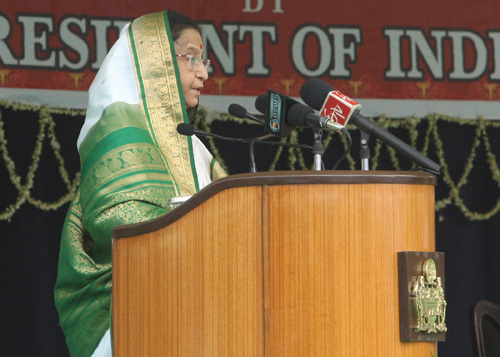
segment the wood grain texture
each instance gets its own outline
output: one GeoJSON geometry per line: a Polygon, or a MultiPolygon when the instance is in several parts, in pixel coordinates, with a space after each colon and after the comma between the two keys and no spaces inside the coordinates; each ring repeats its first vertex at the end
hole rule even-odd
{"type": "Polygon", "coordinates": [[[260,186],[224,191],[162,231],[115,242],[115,259],[113,265],[113,335],[116,356],[217,356],[262,355],[264,349],[262,246],[262,197],[260,186]]]}
{"type": "Polygon", "coordinates": [[[113,342],[116,356],[428,356],[436,355],[436,343],[402,343],[399,338],[397,251],[434,251],[434,186],[418,184],[347,184],[311,184],[238,187],[222,190],[171,224],[156,231],[138,236],[113,240],[113,342]]]}
{"type": "Polygon", "coordinates": [[[434,251],[434,186],[384,185],[369,184],[363,185],[319,185],[269,188],[268,217],[265,240],[269,246],[268,310],[269,356],[429,356],[436,351],[436,343],[403,343],[399,341],[399,330],[397,252],[405,250],[434,251]]]}

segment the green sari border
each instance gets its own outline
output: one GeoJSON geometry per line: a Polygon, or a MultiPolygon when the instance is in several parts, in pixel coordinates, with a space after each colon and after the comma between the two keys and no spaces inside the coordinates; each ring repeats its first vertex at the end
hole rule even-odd
{"type": "MultiPolygon", "coordinates": [[[[154,21],[158,24],[157,29],[159,28],[166,33],[164,37],[168,42],[170,54],[172,60],[170,64],[175,75],[177,93],[180,103],[180,109],[177,113],[182,116],[181,120],[185,123],[189,123],[189,116],[187,112],[181,83],[179,70],[175,59],[174,44],[173,39],[169,30],[170,27],[168,19],[168,10],[159,13],[151,14],[156,19],[154,21]],[[160,23],[160,18],[163,23],[160,23]]],[[[136,44],[137,39],[134,35],[133,22],[128,31],[131,51],[134,58],[134,62],[138,81],[141,92],[140,96],[149,129],[155,145],[160,148],[164,144],[160,144],[159,140],[154,133],[156,132],[148,101],[150,94],[146,93],[146,84],[140,67],[142,61],[139,57],[139,51],[136,44]]],[[[199,191],[199,185],[198,178],[194,156],[192,138],[188,137],[184,137],[187,152],[190,170],[190,178],[192,186],[195,191],[199,191]]],[[[177,192],[182,193],[181,185],[186,188],[185,184],[190,181],[179,183],[173,174],[173,180],[177,192]]],[[[173,172],[170,166],[169,159],[165,157],[165,164],[169,172],[173,172]]]]}

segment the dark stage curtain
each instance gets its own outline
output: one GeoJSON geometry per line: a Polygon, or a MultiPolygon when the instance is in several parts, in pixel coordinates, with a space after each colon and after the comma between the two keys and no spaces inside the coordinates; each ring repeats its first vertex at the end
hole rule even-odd
{"type": "MultiPolygon", "coordinates": [[[[83,121],[83,114],[53,113],[41,132],[42,111],[27,108],[21,109],[7,106],[0,109],[0,214],[4,215],[0,222],[0,356],[64,356],[68,354],[53,301],[53,289],[56,277],[60,235],[71,191],[78,180],[79,160],[76,148],[76,140],[83,121]],[[23,187],[31,182],[32,186],[28,193],[23,187]]],[[[436,161],[444,160],[445,173],[439,176],[436,188],[436,230],[437,250],[445,253],[446,265],[447,333],[446,342],[439,343],[439,356],[472,356],[472,340],[469,322],[469,308],[474,301],[483,299],[500,302],[500,216],[497,205],[500,198],[498,164],[500,153],[500,126],[479,121],[437,120],[437,136],[427,133],[433,118],[428,118],[410,131],[401,126],[394,126],[389,130],[406,142],[410,142],[412,130],[419,132],[415,142],[417,149],[428,145],[427,156],[436,161]],[[467,177],[457,189],[452,186],[459,183],[465,172],[467,177]]],[[[248,145],[206,140],[207,147],[217,151],[231,174],[249,171],[248,145]]],[[[215,120],[209,123],[200,118],[195,125],[218,134],[236,137],[249,137],[262,134],[262,129],[256,125],[233,120],[215,120]]],[[[276,148],[259,145],[256,149],[257,167],[259,171],[267,170],[272,163],[275,170],[286,170],[300,165],[285,152],[276,160],[276,148]]],[[[412,164],[381,145],[374,160],[377,170],[395,170],[395,156],[402,170],[410,169],[412,164]]],[[[344,151],[344,144],[334,132],[324,156],[326,168],[331,168],[344,151]]],[[[359,133],[352,127],[353,145],[351,154],[358,169],[359,133]]],[[[298,138],[301,143],[312,144],[312,135],[308,129],[299,130],[298,138]]],[[[312,153],[305,152],[303,161],[309,168],[313,164],[312,153]]],[[[347,160],[340,165],[339,169],[353,169],[347,160]]],[[[371,139],[372,154],[376,152],[377,140],[371,139]]]]}

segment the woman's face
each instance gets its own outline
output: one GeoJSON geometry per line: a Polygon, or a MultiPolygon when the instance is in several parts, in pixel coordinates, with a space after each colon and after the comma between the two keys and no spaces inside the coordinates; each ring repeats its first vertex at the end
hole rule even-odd
{"type": "MultiPolygon", "coordinates": [[[[198,103],[204,81],[208,78],[208,74],[203,64],[200,62],[198,67],[193,70],[188,67],[189,58],[185,57],[176,57],[180,74],[181,83],[187,108],[195,107],[198,103]]],[[[191,29],[184,29],[175,43],[175,49],[176,55],[190,55],[194,57],[201,57],[204,51],[201,37],[198,31],[191,29]]]]}

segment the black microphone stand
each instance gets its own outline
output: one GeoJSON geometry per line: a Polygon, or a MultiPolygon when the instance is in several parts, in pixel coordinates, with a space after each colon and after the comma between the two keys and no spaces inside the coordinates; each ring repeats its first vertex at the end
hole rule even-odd
{"type": "Polygon", "coordinates": [[[322,139],[323,131],[321,128],[317,127],[312,127],[314,137],[314,141],[312,153],[314,154],[314,170],[317,171],[321,171],[323,167],[322,164],[322,156],[324,152],[324,146],[322,142],[322,139]]]}
{"type": "Polygon", "coordinates": [[[368,171],[369,169],[369,160],[371,156],[370,153],[369,145],[370,133],[360,129],[360,150],[361,170],[368,171]]]}
{"type": "Polygon", "coordinates": [[[267,134],[262,136],[253,138],[250,143],[250,148],[249,146],[250,152],[250,173],[253,173],[257,172],[255,158],[254,153],[254,149],[255,143],[262,140],[267,139],[274,136],[273,134],[267,134]]]}

